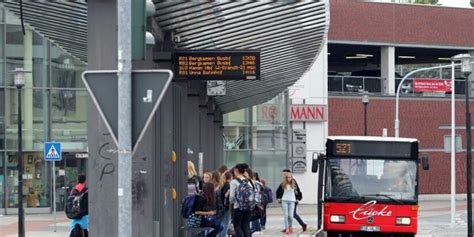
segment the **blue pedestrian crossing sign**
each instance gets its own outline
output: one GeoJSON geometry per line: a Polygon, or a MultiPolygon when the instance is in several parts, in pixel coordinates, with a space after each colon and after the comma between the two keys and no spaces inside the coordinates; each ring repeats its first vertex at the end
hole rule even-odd
{"type": "Polygon", "coordinates": [[[44,160],[47,161],[60,161],[62,158],[61,143],[53,142],[48,142],[44,143],[44,160]]]}

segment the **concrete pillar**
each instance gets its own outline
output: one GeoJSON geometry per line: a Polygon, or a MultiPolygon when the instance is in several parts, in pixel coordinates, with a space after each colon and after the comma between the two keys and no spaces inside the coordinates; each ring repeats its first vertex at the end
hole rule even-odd
{"type": "Polygon", "coordinates": [[[395,88],[395,47],[391,46],[387,46],[385,47],[381,47],[381,77],[386,79],[384,80],[382,92],[388,94],[393,95],[396,93],[395,88]]]}
{"type": "MultiPolygon", "coordinates": [[[[117,236],[118,224],[117,195],[117,183],[118,175],[116,171],[117,163],[117,158],[116,147],[104,123],[97,110],[90,99],[88,99],[87,127],[88,131],[88,150],[89,156],[87,174],[89,193],[89,210],[90,236],[117,236]]],[[[117,30],[116,0],[88,0],[88,70],[112,70],[117,68],[117,30]]]]}
{"type": "MultiPolygon", "coordinates": [[[[23,150],[33,150],[33,90],[33,73],[25,73],[25,82],[23,98],[23,118],[24,124],[23,128],[24,132],[24,145],[23,150]]],[[[33,71],[33,41],[32,43],[33,34],[31,30],[26,29],[24,37],[24,60],[23,64],[25,70],[29,71],[33,71]]]]}
{"type": "MultiPolygon", "coordinates": [[[[51,106],[49,102],[50,94],[43,90],[42,93],[42,100],[43,104],[42,111],[42,119],[43,131],[44,131],[42,140],[51,140],[51,130],[49,126],[50,122],[51,106]]],[[[42,47],[44,52],[43,56],[42,65],[42,77],[41,86],[47,89],[49,78],[50,80],[49,74],[50,70],[49,69],[50,64],[49,63],[49,56],[48,58],[50,47],[49,48],[50,43],[44,38],[42,47]]],[[[86,111],[85,107],[82,111],[86,111]]]]}

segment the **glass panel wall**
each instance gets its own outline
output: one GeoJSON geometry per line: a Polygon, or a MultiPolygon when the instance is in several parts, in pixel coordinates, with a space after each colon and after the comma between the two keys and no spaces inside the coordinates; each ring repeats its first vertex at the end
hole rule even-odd
{"type": "MultiPolygon", "coordinates": [[[[23,192],[24,200],[24,207],[45,207],[49,206],[50,196],[49,192],[50,184],[48,177],[49,170],[46,163],[43,161],[42,152],[25,152],[22,157],[24,168],[23,172],[24,184],[23,192]]],[[[18,173],[17,164],[18,166],[17,152],[7,152],[7,182],[6,186],[7,200],[7,208],[18,208],[18,173]]]]}
{"type": "Polygon", "coordinates": [[[5,208],[5,173],[4,175],[5,169],[5,163],[4,154],[2,153],[0,153],[0,209],[3,208],[5,208]]]}
{"type": "MultiPolygon", "coordinates": [[[[38,89],[26,88],[22,90],[22,110],[23,150],[43,150],[43,141],[47,140],[48,122],[46,114],[48,110],[47,106],[48,106],[47,102],[42,99],[48,96],[49,91],[45,89],[38,89]],[[32,96],[30,102],[24,101],[28,93],[32,96]]],[[[7,95],[10,95],[5,98],[5,105],[10,109],[6,112],[8,118],[5,119],[6,147],[9,150],[18,150],[18,92],[16,88],[6,88],[7,95]]]]}
{"type": "Polygon", "coordinates": [[[68,183],[62,182],[60,189],[69,184],[72,178],[76,179],[78,173],[84,173],[87,159],[76,160],[75,152],[87,152],[86,131],[87,93],[81,79],[81,74],[87,68],[85,64],[59,48],[26,25],[24,36],[18,18],[9,12],[4,12],[0,6],[0,135],[0,208],[18,208],[18,195],[23,195],[24,201],[23,205],[28,208],[51,207],[52,201],[50,194],[52,188],[50,163],[45,162],[43,158],[43,142],[53,140],[63,143],[62,151],[68,154],[66,166],[57,168],[67,171],[64,175],[68,177],[68,183]],[[21,158],[24,165],[24,190],[22,194],[18,194],[18,160],[17,156],[18,142],[18,122],[22,122],[23,148],[23,154],[21,158]],[[22,118],[19,118],[18,90],[14,85],[14,74],[9,72],[17,68],[22,68],[32,72],[25,74],[25,84],[22,90],[22,118]]]}
{"type": "MultiPolygon", "coordinates": [[[[5,119],[4,115],[5,107],[5,103],[0,103],[0,150],[6,149],[5,148],[5,133],[6,135],[5,128],[5,119]]],[[[0,101],[5,101],[5,90],[4,88],[0,88],[0,101]]]]}
{"type": "Polygon", "coordinates": [[[224,136],[225,162],[228,167],[233,167],[235,164],[244,162],[249,164],[253,170],[259,173],[260,178],[266,180],[268,185],[275,189],[281,181],[281,170],[287,167],[287,146],[287,122],[286,109],[287,103],[286,96],[282,94],[267,102],[256,106],[230,113],[224,115],[224,136]]]}
{"type": "Polygon", "coordinates": [[[85,150],[87,146],[86,113],[87,107],[87,92],[85,89],[81,90],[65,89],[53,89],[51,92],[52,103],[51,112],[52,139],[58,142],[62,142],[64,147],[70,150],[85,150]]]}

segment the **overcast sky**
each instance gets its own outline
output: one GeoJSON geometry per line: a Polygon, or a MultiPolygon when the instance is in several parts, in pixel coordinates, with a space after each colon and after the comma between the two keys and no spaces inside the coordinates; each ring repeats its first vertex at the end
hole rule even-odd
{"type": "Polygon", "coordinates": [[[444,6],[461,7],[470,7],[469,0],[439,0],[439,4],[440,3],[444,6]]]}

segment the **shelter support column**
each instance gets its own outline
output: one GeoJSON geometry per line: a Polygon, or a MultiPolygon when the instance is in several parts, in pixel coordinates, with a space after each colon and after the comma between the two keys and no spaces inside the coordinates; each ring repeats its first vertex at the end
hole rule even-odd
{"type": "Polygon", "coordinates": [[[395,93],[395,47],[391,46],[384,46],[386,47],[381,47],[381,77],[385,79],[383,83],[383,92],[387,94],[394,95],[395,93]]]}
{"type": "MultiPolygon", "coordinates": [[[[33,127],[33,73],[26,73],[25,76],[24,104],[23,110],[24,114],[24,142],[24,149],[33,149],[33,139],[34,141],[33,127]]],[[[33,34],[31,30],[25,30],[24,41],[24,69],[28,71],[33,71],[33,34]]]]}

